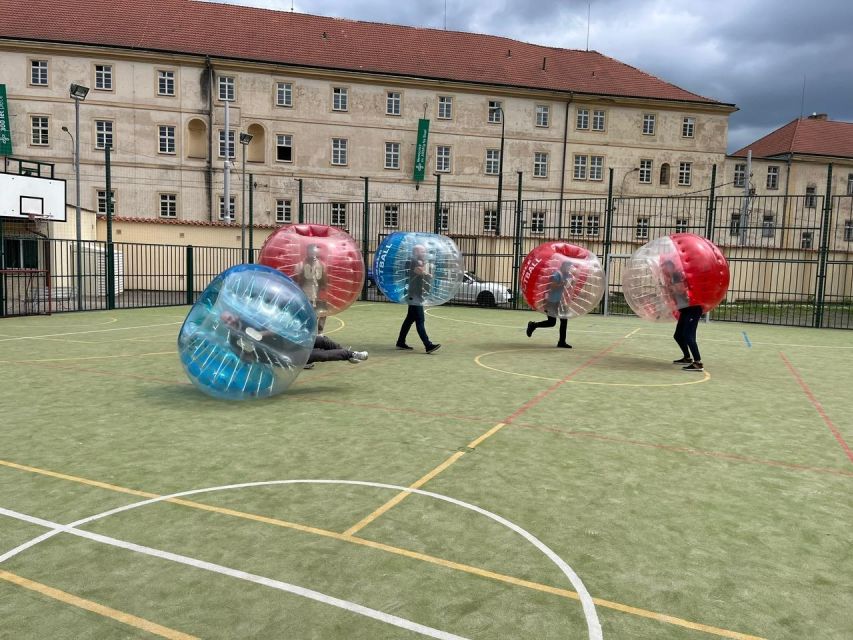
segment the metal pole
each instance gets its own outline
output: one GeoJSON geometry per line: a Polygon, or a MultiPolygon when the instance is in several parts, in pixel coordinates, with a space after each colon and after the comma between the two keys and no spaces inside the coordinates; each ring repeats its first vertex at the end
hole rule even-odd
{"type": "Polygon", "coordinates": [[[748,228],[748,219],[750,206],[751,192],[750,184],[752,152],[750,149],[747,154],[747,159],[745,180],[744,189],[744,198],[741,210],[739,237],[739,241],[741,245],[745,245],[747,241],[748,228]]]}
{"type": "Polygon", "coordinates": [[[230,217],[231,213],[230,208],[230,125],[229,102],[225,100],[224,107],[224,124],[225,130],[224,134],[225,148],[223,168],[224,191],[223,214],[223,218],[233,222],[230,217]]]}
{"type": "MultiPolygon", "coordinates": [[[[363,225],[362,226],[362,257],[366,269],[368,262],[368,247],[369,225],[369,217],[370,213],[369,204],[369,177],[363,177],[364,183],[363,225]]],[[[365,277],[362,290],[362,299],[366,300],[368,297],[368,281],[365,277]]]]}
{"type": "Polygon", "coordinates": [[[496,226],[496,235],[500,237],[501,233],[502,201],[503,179],[503,165],[505,141],[505,115],[502,107],[496,107],[501,115],[501,141],[499,155],[499,171],[498,176],[497,199],[496,226]]]}
{"type": "MultiPolygon", "coordinates": [[[[246,263],[246,232],[245,219],[246,205],[245,201],[246,195],[246,186],[245,182],[246,174],[246,150],[247,144],[241,144],[242,148],[242,168],[241,191],[241,261],[246,263]]],[[[248,262],[252,262],[252,260],[248,260],[248,262]]]]}
{"type": "Polygon", "coordinates": [[[605,213],[605,238],[603,250],[603,258],[605,273],[605,284],[604,307],[603,311],[605,316],[609,314],[609,293],[611,269],[611,258],[610,258],[612,238],[612,230],[614,213],[613,208],[613,189],[614,169],[610,167],[609,171],[608,188],[608,192],[605,213]]]}
{"type": "Polygon", "coordinates": [[[253,215],[253,211],[254,205],[253,201],[254,185],[253,176],[250,172],[249,177],[249,183],[248,187],[249,193],[249,214],[248,247],[249,251],[248,260],[250,264],[254,263],[253,240],[253,228],[254,224],[253,215]]]}
{"type": "Polygon", "coordinates": [[[833,165],[831,162],[828,166],[823,218],[821,225],[821,235],[819,249],[818,265],[817,286],[815,301],[814,327],[818,328],[822,327],[824,318],[826,273],[829,247],[830,224],[832,212],[832,187],[833,165]]]}
{"type": "Polygon", "coordinates": [[[80,184],[80,123],[79,112],[80,102],[79,98],[74,98],[75,102],[75,171],[76,193],[76,278],[77,304],[77,311],[83,311],[82,262],[82,233],[81,210],[80,195],[81,191],[80,184]]]}
{"type": "Polygon", "coordinates": [[[711,183],[706,218],[706,237],[713,242],[713,235],[714,229],[716,204],[715,200],[716,196],[716,180],[717,166],[715,163],[712,167],[712,172],[711,183]]]}
{"type": "Polygon", "coordinates": [[[298,190],[298,221],[300,224],[304,223],[304,217],[303,194],[303,179],[296,179],[299,185],[298,190]]]}
{"type": "Polygon", "coordinates": [[[519,293],[519,274],[521,263],[521,255],[522,233],[523,221],[522,190],[523,172],[518,170],[518,182],[516,206],[515,233],[513,269],[513,284],[512,288],[513,302],[513,308],[518,309],[519,293]]]}
{"type": "Polygon", "coordinates": [[[111,165],[110,163],[111,149],[110,145],[105,144],[105,169],[106,177],[105,181],[106,195],[106,237],[105,274],[106,278],[105,287],[105,291],[107,298],[107,308],[111,310],[115,308],[114,250],[113,252],[112,225],[112,207],[111,184],[111,165]]]}
{"type": "Polygon", "coordinates": [[[441,230],[440,217],[441,188],[441,174],[434,174],[436,178],[436,195],[434,217],[434,233],[439,234],[441,230]]]}

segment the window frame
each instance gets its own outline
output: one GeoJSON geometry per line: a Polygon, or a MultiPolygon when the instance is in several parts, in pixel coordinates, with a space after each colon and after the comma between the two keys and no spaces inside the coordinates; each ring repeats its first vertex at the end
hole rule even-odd
{"type": "Polygon", "coordinates": [[[439,208],[439,230],[445,231],[449,230],[449,207],[445,205],[441,205],[439,208]]]}
{"type": "Polygon", "coordinates": [[[650,218],[646,216],[640,216],[636,218],[635,235],[636,240],[648,240],[650,229],[650,218]]]}
{"type": "Polygon", "coordinates": [[[158,129],[158,154],[165,155],[177,155],[177,125],[165,124],[163,125],[157,125],[158,129]],[[167,134],[164,138],[164,130],[169,130],[171,128],[171,150],[169,150],[169,141],[168,131],[165,132],[167,134]],[[166,148],[164,151],[164,140],[166,143],[166,148]]]}
{"type": "Polygon", "coordinates": [[[537,104],[535,107],[535,116],[534,118],[535,126],[539,128],[550,128],[550,105],[542,104],[537,104]]]}
{"type": "Polygon", "coordinates": [[[393,117],[402,117],[402,92],[394,90],[386,90],[385,95],[385,115],[393,117]],[[396,106],[396,111],[391,107],[396,106]]]}
{"type": "Polygon", "coordinates": [[[435,154],[435,171],[438,173],[452,173],[452,147],[449,145],[436,145],[435,154]],[[446,158],[441,158],[439,152],[442,148],[447,150],[446,158]],[[446,161],[446,168],[442,168],[445,161],[446,161]]]}
{"type": "Polygon", "coordinates": [[[596,156],[590,155],[588,162],[588,180],[593,181],[603,181],[604,156],[596,156]]]}
{"type": "Polygon", "coordinates": [[[639,160],[638,179],[639,184],[652,184],[653,171],[654,171],[653,159],[648,159],[644,158],[639,160]],[[647,162],[647,166],[643,165],[647,162]],[[646,179],[643,179],[645,175],[646,179]]]}
{"type": "Polygon", "coordinates": [[[487,124],[502,124],[504,119],[503,101],[497,100],[489,100],[488,103],[487,124]]]}
{"type": "Polygon", "coordinates": [[[177,209],[178,194],[173,192],[161,192],[159,195],[159,218],[166,219],[177,219],[178,207],[177,209]],[[164,204],[167,210],[164,215],[164,204]],[[171,208],[171,214],[169,211],[171,208]]]}
{"type": "Polygon", "coordinates": [[[237,86],[236,76],[231,76],[219,74],[217,77],[217,94],[219,102],[236,102],[237,86]],[[223,87],[225,90],[225,96],[223,99],[223,87]],[[228,97],[230,88],[231,97],[228,97]]]}
{"type": "Polygon", "coordinates": [[[674,229],[675,233],[687,233],[690,226],[690,222],[689,217],[677,217],[675,220],[674,229]]]}
{"type": "Polygon", "coordinates": [[[101,92],[114,92],[114,65],[109,63],[92,63],[93,77],[93,90],[101,92]],[[98,86],[99,78],[103,85],[105,82],[110,86],[98,86]],[[101,71],[98,70],[100,66],[101,71]]]}
{"type": "Polygon", "coordinates": [[[678,186],[692,186],[692,162],[679,162],[678,183],[677,181],[678,186]]]}
{"type": "Polygon", "coordinates": [[[283,108],[293,108],[293,82],[287,81],[277,81],[275,83],[274,99],[276,107],[283,108]]]}
{"type": "Polygon", "coordinates": [[[853,195],[853,173],[849,173],[848,175],[847,184],[846,195],[853,195]]]}
{"type": "Polygon", "coordinates": [[[531,234],[544,235],[545,231],[546,212],[541,210],[531,211],[531,216],[529,230],[531,234]]]}
{"type": "Polygon", "coordinates": [[[583,108],[577,107],[576,110],[575,126],[575,130],[584,131],[589,130],[590,124],[590,110],[587,108],[583,108]]]}
{"type": "MultiPolygon", "coordinates": [[[[95,195],[96,211],[98,215],[107,215],[107,191],[105,188],[95,187],[95,195]]],[[[117,198],[116,196],[117,190],[114,188],[109,191],[111,195],[110,200],[112,204],[112,215],[116,215],[117,205],[117,198]]]]}
{"type": "Polygon", "coordinates": [[[107,138],[109,135],[109,145],[111,149],[115,149],[115,120],[99,119],[94,120],[95,146],[95,150],[104,150],[107,145],[107,138]]]}
{"type": "Polygon", "coordinates": [[[173,69],[158,68],[155,80],[156,82],[156,95],[160,97],[176,97],[177,93],[177,72],[173,69]],[[171,93],[161,91],[161,80],[167,87],[169,79],[171,82],[171,93]],[[170,78],[163,74],[171,74],[170,78]]]}
{"type": "Polygon", "coordinates": [[[817,206],[817,196],[816,185],[808,185],[806,188],[806,192],[804,198],[804,208],[815,209],[817,206]]]}
{"type": "Polygon", "coordinates": [[[50,87],[50,63],[49,59],[39,58],[28,58],[29,65],[28,86],[35,87],[50,87]],[[44,82],[34,82],[34,72],[37,68],[38,68],[39,72],[40,77],[43,69],[44,82]],[[44,63],[44,66],[35,67],[35,63],[44,63]]]}
{"type": "Polygon", "coordinates": [[[400,171],[401,169],[401,154],[402,144],[397,141],[386,141],[384,144],[384,163],[383,168],[387,170],[400,171]]]}
{"type": "Polygon", "coordinates": [[[774,214],[762,214],[762,232],[761,234],[763,238],[774,238],[776,233],[775,218],[774,214]]]}
{"type": "Polygon", "coordinates": [[[780,173],[778,165],[768,165],[767,169],[766,188],[768,190],[779,190],[779,181],[780,173]]]}
{"type": "Polygon", "coordinates": [[[383,228],[388,229],[399,229],[399,218],[400,208],[399,204],[393,203],[386,203],[383,207],[383,228]]]}
{"type": "Polygon", "coordinates": [[[229,129],[227,136],[225,134],[225,129],[220,128],[218,131],[218,158],[227,158],[223,151],[231,153],[230,154],[227,159],[232,159],[236,158],[236,129],[229,129]]]}
{"type": "Polygon", "coordinates": [[[746,163],[736,163],[734,166],[733,186],[736,188],[744,188],[746,185],[746,163]]]}
{"type": "Polygon", "coordinates": [[[275,221],[276,224],[290,224],[293,220],[293,215],[292,198],[276,198],[275,221]]]}
{"type": "Polygon", "coordinates": [[[592,114],[590,125],[590,131],[602,132],[606,131],[606,110],[602,109],[593,109],[592,114]],[[600,118],[600,126],[597,126],[597,122],[600,118]]]}
{"type": "Polygon", "coordinates": [[[600,232],[601,228],[600,223],[600,214],[586,214],[586,236],[591,237],[600,237],[600,232]]]}
{"type": "Polygon", "coordinates": [[[814,250],[814,232],[811,230],[804,230],[801,232],[800,245],[800,249],[805,250],[814,250]]]}
{"type": "Polygon", "coordinates": [[[682,130],[681,137],[687,139],[695,139],[695,117],[684,116],[682,122],[682,130]]]}
{"type": "Polygon", "coordinates": [[[331,108],[331,112],[341,113],[345,113],[349,112],[349,86],[333,86],[331,89],[332,93],[331,108]]]}
{"type": "Polygon", "coordinates": [[[348,138],[331,138],[331,153],[330,162],[331,166],[338,166],[343,167],[348,166],[348,138]]]}
{"type": "Polygon", "coordinates": [[[232,223],[236,221],[236,196],[229,193],[229,212],[231,215],[225,217],[225,198],[224,194],[218,194],[218,201],[219,205],[217,210],[218,212],[218,220],[223,222],[227,221],[232,223]]]}
{"type": "Polygon", "coordinates": [[[330,209],[330,225],[337,227],[346,228],[347,224],[347,202],[332,202],[330,209]]]}
{"type": "Polygon", "coordinates": [[[436,116],[437,120],[453,120],[454,116],[453,100],[453,96],[445,95],[439,95],[437,98],[437,109],[436,116]],[[441,115],[444,110],[445,115],[441,115]]]}
{"type": "Polygon", "coordinates": [[[295,152],[294,154],[293,134],[289,133],[275,133],[275,163],[286,163],[291,164],[294,162],[295,152]],[[280,158],[280,150],[289,148],[290,159],[284,159],[280,158]],[[284,142],[288,144],[283,144],[284,142]]]}
{"type": "Polygon", "coordinates": [[[573,156],[573,180],[586,181],[588,174],[588,156],[583,154],[577,154],[573,156]]]}
{"type": "Polygon", "coordinates": [[[584,235],[585,229],[585,214],[581,213],[574,213],[570,214],[568,231],[570,236],[578,237],[584,235]]]}
{"type": "Polygon", "coordinates": [[[536,151],[533,155],[533,178],[542,179],[547,179],[549,176],[549,153],[541,151],[536,151]]]}
{"type": "Polygon", "coordinates": [[[486,149],[484,171],[485,175],[494,176],[498,176],[500,172],[500,149],[486,149]],[[494,171],[490,171],[491,167],[493,167],[494,171]]]}
{"type": "Polygon", "coordinates": [[[656,113],[643,113],[642,127],[641,128],[642,135],[651,136],[656,136],[656,113]]]}
{"type": "Polygon", "coordinates": [[[50,116],[45,114],[30,114],[30,127],[29,146],[38,147],[46,147],[50,146],[50,116]],[[37,128],[35,120],[37,118],[43,120],[37,128]],[[39,130],[39,141],[36,141],[35,133],[39,130]]]}
{"type": "Polygon", "coordinates": [[[732,213],[730,218],[729,229],[729,236],[734,237],[740,237],[742,230],[742,213],[732,213]]]}
{"type": "Polygon", "coordinates": [[[847,219],[844,221],[843,234],[843,238],[845,242],[853,242],[853,219],[847,219]]]}
{"type": "Polygon", "coordinates": [[[497,229],[497,209],[484,208],[483,213],[483,233],[496,233],[497,229]]]}

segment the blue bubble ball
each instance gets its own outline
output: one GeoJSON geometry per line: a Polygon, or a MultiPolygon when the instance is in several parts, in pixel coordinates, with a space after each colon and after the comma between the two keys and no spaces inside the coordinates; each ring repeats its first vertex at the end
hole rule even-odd
{"type": "Polygon", "coordinates": [[[453,240],[444,235],[416,232],[396,232],[385,238],[376,251],[373,264],[373,273],[377,286],[390,301],[409,305],[432,306],[444,304],[456,294],[462,283],[464,267],[462,255],[453,240]]]}
{"type": "Polygon", "coordinates": [[[306,363],[313,347],[317,324],[316,315],[309,301],[298,285],[276,270],[262,265],[248,264],[231,267],[213,280],[190,310],[181,328],[178,339],[179,358],[188,376],[195,386],[208,395],[221,399],[238,400],[265,398],[282,393],[292,384],[306,363]]]}

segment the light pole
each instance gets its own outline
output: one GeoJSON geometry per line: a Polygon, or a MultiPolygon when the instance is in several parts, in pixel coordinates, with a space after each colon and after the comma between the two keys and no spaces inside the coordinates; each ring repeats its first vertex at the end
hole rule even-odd
{"type": "Polygon", "coordinates": [[[503,166],[505,139],[505,118],[504,111],[500,105],[493,109],[500,113],[501,132],[499,158],[498,173],[497,201],[496,224],[496,235],[500,237],[501,223],[502,197],[503,183],[503,166]]]}
{"type": "Polygon", "coordinates": [[[77,307],[78,311],[82,311],[83,307],[82,276],[82,224],[81,220],[80,185],[80,118],[79,114],[80,102],[85,99],[89,91],[88,87],[72,83],[70,87],[70,97],[75,101],[75,126],[74,145],[75,151],[74,155],[76,194],[76,275],[77,307]]]}
{"type": "Polygon", "coordinates": [[[245,238],[246,232],[245,219],[246,179],[246,155],[247,147],[253,138],[253,136],[246,133],[240,133],[239,137],[239,141],[242,146],[242,168],[241,191],[241,261],[246,262],[245,251],[245,238]]]}

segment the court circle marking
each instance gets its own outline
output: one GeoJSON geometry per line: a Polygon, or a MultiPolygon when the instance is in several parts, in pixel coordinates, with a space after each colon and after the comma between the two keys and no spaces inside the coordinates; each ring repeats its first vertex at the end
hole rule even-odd
{"type": "MultiPolygon", "coordinates": [[[[556,378],[522,373],[490,366],[485,364],[482,359],[491,355],[514,352],[533,351],[551,351],[552,347],[546,348],[527,347],[529,348],[519,348],[499,350],[478,354],[473,361],[482,368],[504,374],[561,383],[565,378],[556,378]]],[[[702,378],[683,382],[661,383],[617,383],[586,381],[571,379],[564,381],[568,383],[604,386],[627,387],[662,387],[683,386],[704,383],[711,379],[711,374],[704,370],[702,378]]]]}
{"type": "MultiPolygon", "coordinates": [[[[427,308],[424,313],[430,317],[443,320],[472,325],[513,329],[520,332],[524,329],[524,326],[487,323],[465,320],[438,315],[431,311],[432,308],[427,308]]],[[[622,331],[602,331],[586,329],[587,330],[572,328],[573,333],[585,333],[609,335],[610,334],[621,335],[622,331]]]]}
{"type": "MultiPolygon", "coordinates": [[[[200,494],[226,490],[295,484],[336,485],[362,486],[413,493],[429,497],[473,511],[490,519],[518,534],[544,554],[568,579],[578,596],[586,623],[590,640],[603,640],[602,631],[593,600],[581,579],[566,562],[544,543],[523,528],[496,514],[478,506],[441,494],[419,489],[384,483],[351,480],[309,479],[291,479],[242,483],[190,490],[151,498],[119,507],[75,521],[67,525],[62,525],[21,544],[0,556],[0,564],[26,550],[61,533],[91,533],[77,527],[114,515],[137,508],[170,500],[200,494]]],[[[18,517],[14,513],[0,507],[0,513],[13,517],[18,517]]]]}

